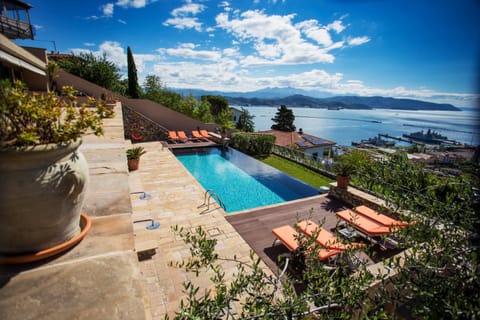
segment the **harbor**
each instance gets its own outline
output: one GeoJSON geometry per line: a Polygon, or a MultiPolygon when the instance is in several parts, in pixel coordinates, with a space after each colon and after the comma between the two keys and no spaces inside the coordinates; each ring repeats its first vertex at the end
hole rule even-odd
{"type": "Polygon", "coordinates": [[[363,139],[359,141],[352,141],[352,146],[358,146],[363,147],[361,146],[386,147],[391,147],[395,146],[395,141],[382,139],[381,135],[379,134],[378,136],[371,138],[367,139],[363,139]]]}
{"type": "Polygon", "coordinates": [[[412,133],[408,134],[404,134],[401,136],[394,136],[387,133],[383,133],[379,134],[379,137],[400,141],[412,144],[421,145],[427,144],[434,145],[446,145],[450,146],[459,145],[463,144],[459,142],[454,140],[449,139],[445,136],[440,135],[433,131],[428,130],[425,134],[422,129],[422,131],[412,133]]]}
{"type": "MultiPolygon", "coordinates": [[[[386,134],[394,138],[381,137],[386,140],[396,141],[396,146],[406,146],[415,144],[410,140],[401,135],[423,130],[426,132],[429,128],[447,136],[449,140],[454,140],[463,145],[480,145],[480,139],[479,128],[475,125],[480,121],[477,114],[469,111],[433,112],[424,111],[410,112],[398,110],[344,110],[335,111],[323,109],[302,108],[292,108],[295,115],[295,127],[301,128],[313,135],[334,141],[339,145],[351,146],[352,141],[356,142],[378,136],[379,133],[386,134]]],[[[275,115],[276,109],[271,107],[252,106],[247,109],[254,117],[256,131],[269,130],[272,124],[271,119],[275,115]]],[[[422,144],[419,140],[417,144],[422,144]]]]}

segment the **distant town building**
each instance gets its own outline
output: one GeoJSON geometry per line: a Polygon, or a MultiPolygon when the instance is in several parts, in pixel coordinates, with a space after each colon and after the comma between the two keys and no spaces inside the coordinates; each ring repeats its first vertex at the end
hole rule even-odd
{"type": "Polygon", "coordinates": [[[238,123],[240,116],[242,112],[242,111],[234,107],[229,107],[229,108],[233,115],[233,120],[232,120],[235,126],[238,123]]]}
{"type": "Polygon", "coordinates": [[[331,141],[305,133],[301,129],[297,132],[287,132],[275,130],[271,130],[255,132],[258,134],[265,134],[274,135],[276,138],[275,145],[286,147],[302,151],[307,155],[314,159],[318,161],[322,160],[325,153],[331,155],[333,146],[335,146],[336,142],[331,141]]]}

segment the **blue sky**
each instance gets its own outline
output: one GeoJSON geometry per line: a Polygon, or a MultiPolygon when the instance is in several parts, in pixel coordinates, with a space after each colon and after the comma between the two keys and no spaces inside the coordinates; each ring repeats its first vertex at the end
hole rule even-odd
{"type": "Polygon", "coordinates": [[[480,27],[477,18],[480,14],[480,3],[475,0],[402,1],[398,0],[248,0],[222,1],[198,0],[159,0],[73,1],[31,0],[30,18],[36,29],[36,41],[16,41],[20,44],[54,50],[54,40],[57,51],[66,53],[88,51],[101,55],[105,54],[122,72],[126,72],[126,52],[129,45],[133,51],[140,81],[148,74],[156,74],[168,87],[229,91],[251,91],[269,87],[291,87],[324,92],[330,95],[381,95],[452,103],[458,106],[473,106],[473,99],[479,95],[480,43],[480,27]]]}

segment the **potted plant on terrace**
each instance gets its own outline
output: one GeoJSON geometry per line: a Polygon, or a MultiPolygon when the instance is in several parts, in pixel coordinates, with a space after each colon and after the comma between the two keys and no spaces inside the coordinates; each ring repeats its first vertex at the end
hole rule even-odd
{"type": "Polygon", "coordinates": [[[333,166],[333,170],[336,174],[337,182],[337,186],[338,188],[347,189],[351,179],[351,175],[355,173],[356,169],[354,165],[344,160],[340,160],[340,161],[334,163],[333,166]]]}
{"type": "Polygon", "coordinates": [[[103,134],[102,119],[105,109],[93,99],[79,106],[76,101],[75,90],[70,87],[63,87],[63,96],[58,96],[53,92],[42,94],[29,92],[23,83],[17,81],[13,85],[7,80],[0,82],[0,252],[0,256],[19,256],[33,254],[57,247],[63,243],[67,243],[80,232],[80,211],[83,204],[88,177],[88,166],[84,157],[78,149],[81,143],[81,136],[89,131],[96,135],[103,134]]]}
{"type": "Polygon", "coordinates": [[[126,152],[129,170],[132,171],[137,170],[139,166],[140,157],[146,153],[146,152],[143,147],[139,146],[140,147],[135,147],[127,150],[126,152]]]}

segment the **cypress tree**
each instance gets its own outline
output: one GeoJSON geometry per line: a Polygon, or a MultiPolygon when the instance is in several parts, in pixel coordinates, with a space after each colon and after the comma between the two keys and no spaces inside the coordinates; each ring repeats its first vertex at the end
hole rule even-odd
{"type": "Polygon", "coordinates": [[[134,59],[130,47],[128,47],[127,50],[127,54],[128,76],[128,95],[132,98],[139,98],[140,96],[139,91],[140,91],[138,83],[137,69],[136,68],[134,59]]]}

